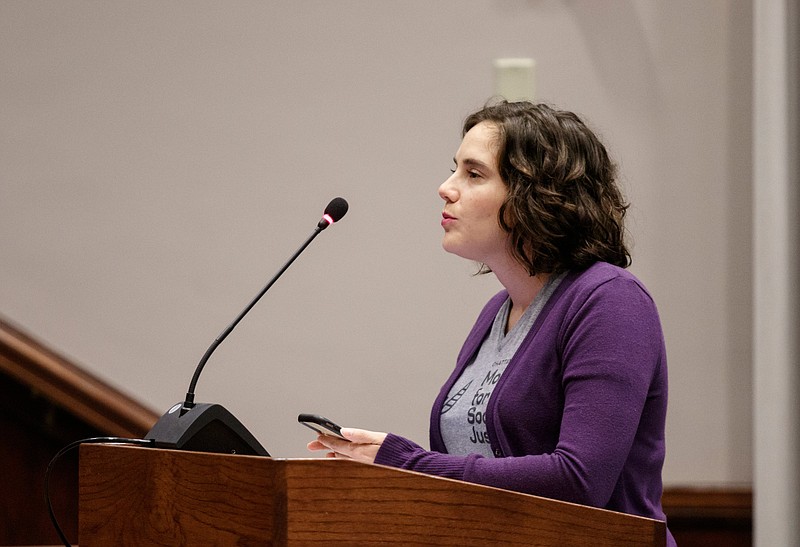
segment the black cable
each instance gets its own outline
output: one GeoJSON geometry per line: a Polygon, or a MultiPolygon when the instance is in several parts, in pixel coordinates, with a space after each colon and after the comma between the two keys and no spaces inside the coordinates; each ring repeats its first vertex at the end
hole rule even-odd
{"type": "Polygon", "coordinates": [[[75,441],[62,448],[52,459],[48,465],[45,475],[44,484],[44,491],[45,499],[51,521],[60,539],[66,547],[72,547],[60,526],[54,513],[50,497],[49,486],[50,474],[56,462],[66,453],[83,443],[128,444],[148,446],[153,446],[155,440],[149,439],[134,439],[118,437],[94,437],[75,441]]]}

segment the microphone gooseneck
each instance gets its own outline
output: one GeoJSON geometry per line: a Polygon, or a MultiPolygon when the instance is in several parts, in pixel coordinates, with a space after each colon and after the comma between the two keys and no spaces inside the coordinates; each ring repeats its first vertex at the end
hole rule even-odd
{"type": "Polygon", "coordinates": [[[206,363],[215,350],[227,337],[243,318],[255,305],[321,231],[342,218],[347,213],[349,206],[345,199],[338,197],[331,200],[325,209],[322,218],[310,236],[261,290],[258,294],[244,309],[228,327],[214,340],[205,353],[197,366],[187,391],[186,398],[182,406],[181,413],[184,413],[194,407],[195,388],[200,375],[206,363]]]}

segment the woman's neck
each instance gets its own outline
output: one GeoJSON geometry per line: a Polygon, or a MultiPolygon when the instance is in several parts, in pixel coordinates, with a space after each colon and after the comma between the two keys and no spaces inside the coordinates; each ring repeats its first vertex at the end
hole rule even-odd
{"type": "Polygon", "coordinates": [[[538,274],[532,277],[523,265],[513,259],[497,268],[492,267],[492,271],[509,294],[511,305],[506,332],[510,331],[549,279],[549,274],[538,274]]]}

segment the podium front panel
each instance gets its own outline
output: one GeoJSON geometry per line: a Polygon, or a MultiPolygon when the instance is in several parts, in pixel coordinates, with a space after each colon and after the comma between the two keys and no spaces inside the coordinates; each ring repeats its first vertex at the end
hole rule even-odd
{"type": "Polygon", "coordinates": [[[506,545],[619,547],[624,546],[664,546],[667,538],[664,522],[376,465],[329,459],[281,459],[106,445],[83,445],[80,450],[79,506],[79,542],[82,547],[165,545],[265,546],[342,544],[347,545],[506,545]]]}

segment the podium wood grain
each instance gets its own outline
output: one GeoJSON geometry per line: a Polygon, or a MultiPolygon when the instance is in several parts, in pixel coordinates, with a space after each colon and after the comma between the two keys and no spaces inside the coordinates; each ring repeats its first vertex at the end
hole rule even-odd
{"type": "Polygon", "coordinates": [[[665,545],[665,526],[663,522],[395,469],[341,460],[289,460],[102,445],[83,445],[80,450],[80,501],[79,522],[81,547],[142,545],[317,545],[335,543],[345,545],[528,545],[551,546],[590,545],[594,547],[665,545]]]}

